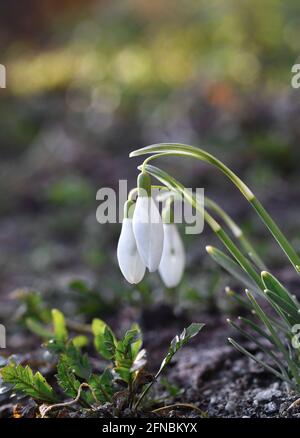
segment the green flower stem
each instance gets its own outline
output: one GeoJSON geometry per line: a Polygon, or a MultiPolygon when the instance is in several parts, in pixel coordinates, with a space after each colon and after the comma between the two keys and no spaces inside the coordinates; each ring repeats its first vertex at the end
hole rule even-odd
{"type": "Polygon", "coordinates": [[[219,215],[231,231],[234,236],[239,240],[241,246],[249,257],[250,257],[260,270],[265,270],[265,264],[259,256],[250,242],[246,237],[241,229],[236,223],[216,202],[205,196],[205,202],[207,207],[219,215]]]}
{"type": "Polygon", "coordinates": [[[146,164],[145,169],[146,171],[168,187],[170,190],[174,190],[181,194],[187,202],[188,202],[203,215],[206,222],[223,243],[239,264],[248,274],[263,291],[263,284],[261,278],[248,260],[241,252],[215,219],[200,205],[196,197],[189,191],[185,189],[183,185],[165,172],[158,168],[151,165],[146,164]]]}
{"type": "MultiPolygon", "coordinates": [[[[211,164],[223,172],[236,186],[254,208],[260,217],[279,244],[287,256],[297,272],[300,273],[300,258],[276,224],[252,192],[242,180],[223,163],[212,155],[201,149],[188,145],[172,143],[160,144],[153,145],[134,151],[129,156],[133,157],[146,154],[158,154],[152,156],[145,160],[146,164],[152,159],[164,156],[182,156],[194,158],[211,164]]],[[[143,170],[145,167],[143,164],[143,170]]]]}

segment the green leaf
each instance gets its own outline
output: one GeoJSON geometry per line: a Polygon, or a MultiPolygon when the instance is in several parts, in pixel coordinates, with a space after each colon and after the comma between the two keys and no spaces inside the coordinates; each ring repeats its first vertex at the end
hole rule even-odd
{"type": "Polygon", "coordinates": [[[254,282],[248,274],[244,271],[241,268],[233,259],[220,250],[216,248],[211,246],[207,246],[206,249],[207,253],[211,256],[213,260],[240,282],[241,282],[247,287],[251,288],[257,292],[258,294],[262,295],[261,291],[254,282]]]}
{"type": "Polygon", "coordinates": [[[64,315],[60,311],[56,309],[52,309],[51,314],[52,312],[52,319],[54,328],[54,332],[55,338],[59,341],[66,342],[68,338],[68,332],[67,332],[65,320],[64,315]]]}
{"type": "Polygon", "coordinates": [[[113,394],[117,391],[114,386],[114,379],[110,369],[107,368],[101,375],[97,375],[93,374],[89,380],[88,384],[90,385],[94,392],[98,400],[103,403],[112,401],[113,394]]]}
{"type": "Polygon", "coordinates": [[[295,308],[295,306],[291,305],[289,301],[287,301],[279,295],[275,293],[272,291],[265,289],[265,293],[271,303],[275,309],[275,310],[279,310],[279,314],[284,317],[285,315],[285,318],[290,326],[293,326],[300,323],[300,315],[295,308]],[[282,312],[284,312],[284,315],[282,315],[282,312]]]}
{"type": "Polygon", "coordinates": [[[132,378],[132,368],[134,361],[134,356],[132,352],[132,346],[140,339],[141,333],[137,330],[133,330],[131,329],[126,332],[122,340],[117,342],[115,352],[115,370],[123,380],[128,384],[132,378]]]}
{"type": "Polygon", "coordinates": [[[40,372],[33,373],[31,369],[28,365],[24,367],[21,365],[17,365],[11,362],[10,364],[5,367],[1,369],[1,374],[4,382],[11,383],[16,391],[20,391],[25,394],[32,397],[37,400],[50,403],[54,403],[58,400],[57,396],[54,391],[40,372]]]}
{"type": "Polygon", "coordinates": [[[61,357],[74,373],[79,377],[83,379],[88,380],[90,377],[92,370],[92,368],[87,354],[85,352],[84,354],[77,348],[75,346],[71,341],[70,343],[61,357]]]}
{"type": "Polygon", "coordinates": [[[105,322],[99,319],[94,319],[92,323],[92,331],[94,335],[94,344],[96,349],[101,356],[106,359],[109,360],[113,359],[115,352],[115,348],[116,340],[114,335],[112,331],[105,322]]]}
{"type": "Polygon", "coordinates": [[[77,335],[79,336],[75,336],[72,340],[73,345],[77,348],[79,349],[83,347],[87,346],[89,341],[87,336],[81,335],[77,335]]]}
{"type": "Polygon", "coordinates": [[[56,378],[59,385],[68,396],[74,398],[77,396],[80,385],[80,381],[77,380],[74,374],[70,369],[70,367],[67,362],[64,358],[61,358],[58,363],[57,366],[57,373],[56,378]]]}
{"type": "Polygon", "coordinates": [[[134,323],[131,328],[131,330],[133,330],[137,332],[138,334],[138,339],[134,342],[131,344],[131,348],[132,354],[133,359],[135,359],[141,349],[143,343],[142,334],[140,326],[136,323],[134,323]]]}
{"type": "Polygon", "coordinates": [[[33,333],[37,335],[43,339],[49,339],[53,338],[53,333],[44,328],[43,324],[42,324],[35,319],[31,318],[26,318],[25,323],[28,329],[33,333]]]}
{"type": "Polygon", "coordinates": [[[66,344],[63,342],[56,339],[50,339],[49,341],[43,344],[46,349],[54,353],[58,354],[64,352],[66,349],[66,344]]]}
{"type": "MultiPolygon", "coordinates": [[[[55,376],[59,385],[63,390],[66,395],[74,399],[77,397],[79,389],[81,382],[77,379],[68,362],[64,356],[61,356],[57,366],[57,370],[58,372],[56,376],[55,376]]],[[[95,401],[90,390],[86,392],[81,392],[79,403],[85,407],[89,407],[95,401]]]]}
{"type": "Polygon", "coordinates": [[[248,339],[257,345],[259,349],[263,351],[266,355],[270,357],[278,367],[283,375],[287,375],[284,364],[281,361],[279,357],[275,357],[277,356],[271,351],[270,346],[267,347],[262,344],[257,337],[254,336],[243,329],[240,326],[229,319],[227,319],[227,322],[234,328],[241,333],[241,335],[248,339]]]}
{"type": "Polygon", "coordinates": [[[191,338],[197,335],[204,326],[206,324],[198,323],[192,323],[189,327],[184,329],[180,335],[175,336],[172,340],[167,354],[163,360],[160,367],[158,374],[169,364],[171,360],[178,350],[184,346],[191,338]]]}
{"type": "Polygon", "coordinates": [[[294,308],[296,312],[300,309],[300,307],[293,297],[289,292],[273,275],[266,271],[261,272],[261,277],[264,284],[265,288],[271,291],[290,304],[294,308]]]}
{"type": "Polygon", "coordinates": [[[228,338],[228,341],[239,351],[243,354],[249,357],[256,362],[273,374],[277,377],[284,381],[288,382],[291,386],[295,388],[295,386],[292,381],[292,380],[288,379],[282,374],[278,371],[251,353],[231,338],[228,338]]]}
{"type": "Polygon", "coordinates": [[[134,408],[137,409],[142,400],[150,389],[159,376],[165,368],[170,362],[178,350],[182,347],[192,338],[197,335],[200,331],[206,324],[200,323],[192,323],[189,327],[185,328],[180,335],[175,336],[172,340],[168,351],[160,366],[160,367],[153,380],[147,385],[135,404],[134,408]]]}
{"type": "Polygon", "coordinates": [[[300,375],[299,371],[298,366],[293,360],[290,355],[277,332],[274,328],[273,324],[268,316],[259,305],[250,292],[246,291],[248,297],[252,304],[256,314],[259,318],[264,324],[269,332],[275,344],[284,357],[284,358],[287,363],[289,368],[295,379],[298,385],[300,383],[300,375]]]}

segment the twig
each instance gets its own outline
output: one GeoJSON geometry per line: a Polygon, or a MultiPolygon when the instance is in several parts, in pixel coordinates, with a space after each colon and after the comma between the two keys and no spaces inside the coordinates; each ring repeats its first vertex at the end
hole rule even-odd
{"type": "Polygon", "coordinates": [[[201,414],[201,417],[206,417],[206,416],[205,412],[201,410],[201,409],[194,405],[189,403],[175,403],[170,405],[169,405],[158,408],[152,411],[154,413],[155,413],[168,409],[176,408],[177,407],[181,407],[190,409],[195,410],[201,414]]]}
{"type": "Polygon", "coordinates": [[[299,408],[300,406],[300,398],[299,398],[293,402],[287,409],[287,411],[293,410],[295,408],[299,408]]]}
{"type": "Polygon", "coordinates": [[[97,403],[98,401],[92,388],[87,383],[83,383],[79,386],[77,395],[75,399],[66,402],[50,405],[41,405],[39,409],[40,409],[41,418],[45,418],[46,413],[55,408],[71,406],[79,401],[83,387],[88,387],[91,391],[94,398],[97,403]]]}

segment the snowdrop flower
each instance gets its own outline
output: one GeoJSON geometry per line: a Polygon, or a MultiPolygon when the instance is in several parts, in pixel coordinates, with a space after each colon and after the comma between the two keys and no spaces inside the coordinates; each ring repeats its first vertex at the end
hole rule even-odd
{"type": "MultiPolygon", "coordinates": [[[[172,222],[172,218],[169,217],[170,222],[168,222],[163,224],[164,232],[164,242],[162,256],[161,261],[159,267],[159,272],[162,279],[166,287],[171,288],[176,287],[181,280],[184,271],[185,263],[185,253],[183,243],[181,239],[180,235],[175,224],[172,222]]],[[[167,208],[167,214],[168,212],[169,205],[167,208]]]]}
{"type": "Polygon", "coordinates": [[[138,196],[133,216],[133,231],[135,238],[138,251],[144,263],[148,268],[151,273],[157,270],[161,260],[164,236],[162,220],[158,209],[151,195],[151,180],[149,174],[145,173],[141,173],[138,178],[138,196]]]}
{"type": "Polygon", "coordinates": [[[132,220],[132,210],[134,205],[133,201],[127,201],[124,208],[124,217],[120,236],[117,249],[117,256],[120,269],[123,275],[128,282],[132,284],[136,284],[140,282],[143,278],[145,273],[146,267],[139,254],[136,243],[133,231],[132,220]]]}

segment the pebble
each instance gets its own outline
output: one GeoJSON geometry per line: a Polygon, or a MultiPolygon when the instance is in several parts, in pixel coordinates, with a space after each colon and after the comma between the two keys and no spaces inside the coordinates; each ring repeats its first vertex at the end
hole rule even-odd
{"type": "Polygon", "coordinates": [[[270,402],[265,405],[264,409],[266,413],[272,413],[277,412],[278,408],[276,404],[277,403],[271,402],[270,402]]]}
{"type": "Polygon", "coordinates": [[[232,401],[228,401],[226,405],[225,406],[225,410],[230,413],[234,413],[236,409],[236,404],[232,401]]]}
{"type": "Polygon", "coordinates": [[[270,389],[259,391],[256,395],[254,399],[255,400],[259,402],[262,401],[268,401],[272,399],[274,397],[279,397],[283,394],[282,393],[281,391],[276,389],[270,388],[270,389]]]}

